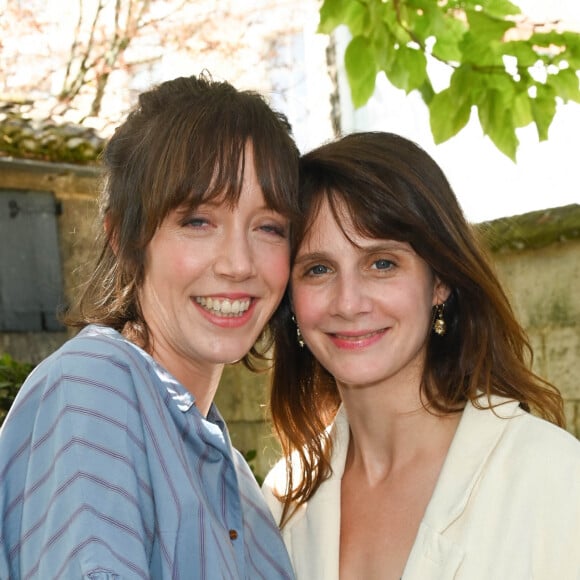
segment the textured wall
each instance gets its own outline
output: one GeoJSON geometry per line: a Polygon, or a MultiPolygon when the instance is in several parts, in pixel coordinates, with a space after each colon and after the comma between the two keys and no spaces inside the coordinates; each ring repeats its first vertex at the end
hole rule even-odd
{"type": "Polygon", "coordinates": [[[495,254],[497,270],[509,293],[513,305],[520,320],[527,331],[534,350],[534,368],[538,374],[548,379],[561,390],[566,400],[566,409],[569,430],[580,438],[580,239],[553,244],[542,248],[495,254]]]}
{"type": "MultiPolygon", "coordinates": [[[[580,288],[580,206],[574,205],[494,221],[479,226],[489,242],[500,279],[504,282],[517,314],[528,332],[535,351],[535,370],[561,388],[565,398],[570,431],[580,437],[580,288]]],[[[0,158],[0,188],[30,189],[52,191],[62,203],[63,213],[59,218],[60,246],[66,295],[70,295],[78,281],[78,266],[85,263],[93,250],[94,226],[98,172],[90,168],[26,161],[13,161],[0,158]]],[[[226,369],[216,400],[221,411],[228,422],[234,443],[242,452],[257,451],[257,457],[252,463],[257,473],[263,475],[276,456],[276,446],[266,421],[267,375],[253,375],[238,364],[226,369]]],[[[7,352],[18,360],[36,363],[58,347],[67,337],[66,333],[0,333],[0,352],[7,352]]]]}
{"type": "MultiPolygon", "coordinates": [[[[96,197],[99,173],[97,169],[88,167],[4,158],[0,158],[0,188],[10,190],[32,190],[52,192],[57,200],[61,202],[62,212],[58,219],[60,256],[63,269],[63,279],[65,296],[70,297],[74,288],[79,282],[78,274],[79,266],[87,262],[93,249],[94,224],[97,213],[96,197]]],[[[47,356],[67,338],[67,332],[58,333],[0,333],[0,352],[7,352],[17,359],[35,364],[47,356]]]]}

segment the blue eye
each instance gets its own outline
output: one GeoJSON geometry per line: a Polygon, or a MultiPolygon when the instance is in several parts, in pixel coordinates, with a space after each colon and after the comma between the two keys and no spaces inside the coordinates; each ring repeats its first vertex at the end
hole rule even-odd
{"type": "Polygon", "coordinates": [[[207,219],[206,218],[198,217],[193,217],[189,219],[188,219],[186,223],[186,225],[196,228],[200,228],[205,226],[209,223],[207,219]]]}
{"type": "Polygon", "coordinates": [[[329,271],[329,268],[323,265],[319,265],[312,266],[307,272],[307,274],[315,276],[317,276],[325,274],[329,271]]]}
{"type": "Polygon", "coordinates": [[[386,270],[390,269],[394,267],[394,263],[392,261],[385,259],[378,259],[380,260],[376,260],[373,264],[373,268],[375,268],[379,270],[386,270]]]}
{"type": "Polygon", "coordinates": [[[285,228],[277,224],[268,224],[261,226],[261,229],[266,232],[273,234],[280,237],[285,238],[287,237],[285,228]]]}

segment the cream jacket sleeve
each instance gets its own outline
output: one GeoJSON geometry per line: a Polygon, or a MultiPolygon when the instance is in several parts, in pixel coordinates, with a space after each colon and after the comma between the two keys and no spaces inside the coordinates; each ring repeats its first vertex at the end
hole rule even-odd
{"type": "MultiPolygon", "coordinates": [[[[568,433],[521,410],[516,402],[495,398],[496,412],[478,409],[469,403],[464,412],[406,565],[402,580],[580,580],[580,442],[568,433]]],[[[338,566],[340,513],[340,484],[348,441],[348,422],[342,410],[331,430],[337,446],[333,462],[334,474],[293,517],[282,531],[298,580],[338,580],[338,566]]],[[[271,491],[284,484],[284,465],[278,464],[267,477],[264,486],[264,494],[275,514],[279,515],[281,507],[271,491]]]]}

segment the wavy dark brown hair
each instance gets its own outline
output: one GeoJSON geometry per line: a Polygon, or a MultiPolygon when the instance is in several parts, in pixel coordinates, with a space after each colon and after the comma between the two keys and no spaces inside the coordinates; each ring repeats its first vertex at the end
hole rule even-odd
{"type": "MultiPolygon", "coordinates": [[[[163,83],[140,95],[137,105],[114,133],[103,153],[104,185],[100,202],[102,226],[97,248],[97,257],[77,302],[64,317],[64,323],[79,329],[91,323],[104,324],[121,332],[129,326],[132,335],[146,350],[152,338],[141,311],[138,295],[144,280],[145,249],[167,214],[180,206],[193,209],[200,204],[216,198],[232,206],[236,205],[242,189],[245,145],[252,144],[255,169],[267,206],[294,221],[297,214],[298,169],[299,152],[292,137],[290,126],[285,116],[274,111],[259,93],[237,90],[230,83],[214,81],[207,73],[199,76],[182,77],[163,83]]],[[[254,368],[255,359],[261,359],[269,346],[263,335],[244,361],[249,368],[254,368]]],[[[276,325],[276,316],[270,323],[276,325]]]]}
{"type": "MultiPolygon", "coordinates": [[[[301,241],[312,225],[324,201],[328,202],[336,220],[344,228],[344,207],[357,233],[366,237],[408,242],[451,292],[444,309],[447,332],[443,337],[430,333],[420,393],[425,407],[433,413],[454,413],[462,410],[467,401],[482,405],[477,399],[483,393],[490,397],[495,394],[519,401],[520,406],[560,426],[564,425],[563,401],[558,389],[531,371],[533,353],[525,332],[518,322],[493,268],[487,252],[474,227],[467,222],[449,183],[439,166],[423,149],[401,136],[382,132],[368,132],[349,135],[313,150],[300,159],[300,192],[301,218],[293,230],[293,258],[301,241]]],[[[307,347],[301,348],[296,341],[296,327],[292,319],[288,294],[281,305],[285,324],[276,331],[271,394],[271,418],[285,457],[295,456],[299,465],[298,478],[287,461],[287,487],[281,498],[284,503],[281,525],[286,522],[297,506],[307,501],[330,474],[331,442],[327,430],[341,403],[335,379],[313,356],[307,347]]]]}

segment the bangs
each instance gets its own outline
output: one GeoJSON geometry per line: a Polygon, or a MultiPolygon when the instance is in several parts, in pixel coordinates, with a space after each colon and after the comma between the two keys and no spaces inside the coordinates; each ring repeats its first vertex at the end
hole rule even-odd
{"type": "Polygon", "coordinates": [[[370,239],[387,239],[409,243],[413,246],[413,226],[406,215],[401,216],[396,207],[392,207],[383,191],[375,196],[365,195],[361,192],[361,187],[354,184],[350,187],[343,182],[339,187],[334,184],[328,184],[321,188],[315,188],[309,193],[307,206],[303,208],[303,230],[297,233],[298,238],[302,239],[306,233],[312,229],[314,222],[319,214],[325,200],[334,219],[344,235],[354,246],[359,247],[353,239],[353,234],[370,239]]]}
{"type": "Polygon", "coordinates": [[[152,185],[148,198],[151,206],[144,215],[155,216],[149,234],[159,225],[169,212],[179,207],[194,209],[205,202],[216,201],[232,208],[237,205],[241,193],[246,165],[246,145],[252,146],[256,174],[264,196],[266,206],[291,219],[297,216],[298,151],[290,136],[283,130],[283,117],[273,117],[271,122],[264,122],[263,108],[266,104],[258,101],[252,96],[233,103],[227,101],[206,103],[203,111],[197,110],[193,112],[187,106],[175,112],[172,119],[161,127],[157,146],[150,157],[148,182],[152,185]]]}

